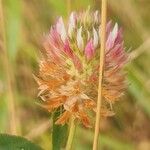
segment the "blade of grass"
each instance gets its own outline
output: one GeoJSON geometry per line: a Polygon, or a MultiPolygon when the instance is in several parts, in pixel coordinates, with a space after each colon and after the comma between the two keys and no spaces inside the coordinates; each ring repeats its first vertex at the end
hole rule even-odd
{"type": "Polygon", "coordinates": [[[74,136],[75,132],[76,124],[75,126],[74,118],[71,118],[70,125],[69,133],[68,140],[66,146],[66,150],[71,150],[74,136]]]}

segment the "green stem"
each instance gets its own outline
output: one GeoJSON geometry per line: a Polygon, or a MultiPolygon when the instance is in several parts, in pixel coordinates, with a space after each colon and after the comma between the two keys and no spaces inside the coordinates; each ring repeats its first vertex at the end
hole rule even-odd
{"type": "Polygon", "coordinates": [[[72,145],[75,132],[75,130],[76,124],[75,126],[74,118],[71,118],[70,126],[68,140],[67,141],[66,150],[71,150],[72,145]]]}

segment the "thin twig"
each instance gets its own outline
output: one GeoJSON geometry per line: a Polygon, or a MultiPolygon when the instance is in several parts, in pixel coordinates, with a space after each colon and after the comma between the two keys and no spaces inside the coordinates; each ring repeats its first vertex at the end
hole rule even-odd
{"type": "Polygon", "coordinates": [[[101,104],[102,102],[102,82],[103,78],[104,62],[105,52],[106,30],[106,22],[107,18],[106,20],[107,14],[107,0],[102,0],[101,15],[101,42],[100,59],[99,76],[99,82],[98,91],[97,108],[96,115],[95,130],[94,137],[93,146],[93,150],[98,150],[98,139],[99,135],[100,121],[101,104]]]}
{"type": "Polygon", "coordinates": [[[67,142],[66,146],[66,150],[71,150],[72,145],[75,131],[75,123],[73,118],[71,118],[70,126],[68,139],[67,142]]]}
{"type": "Polygon", "coordinates": [[[0,0],[0,14],[1,28],[3,41],[3,45],[4,61],[6,76],[7,83],[8,93],[8,105],[10,125],[10,130],[11,134],[15,134],[15,135],[17,134],[16,119],[15,105],[14,100],[13,90],[12,83],[12,73],[8,57],[6,42],[6,38],[5,27],[4,20],[3,9],[2,0],[0,0]]]}

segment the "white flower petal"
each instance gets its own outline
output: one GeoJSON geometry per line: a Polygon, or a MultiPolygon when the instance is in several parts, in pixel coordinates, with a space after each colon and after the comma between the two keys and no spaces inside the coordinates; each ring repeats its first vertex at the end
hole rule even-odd
{"type": "Polygon", "coordinates": [[[112,33],[112,37],[114,41],[115,40],[117,36],[118,30],[118,24],[116,23],[113,29],[111,35],[112,33]]]}
{"type": "Polygon", "coordinates": [[[74,30],[76,26],[76,16],[75,12],[72,12],[70,16],[68,28],[68,31],[69,37],[72,37],[72,33],[74,30]]]}
{"type": "Polygon", "coordinates": [[[63,20],[63,19],[61,16],[58,20],[58,21],[56,25],[56,29],[57,31],[60,35],[63,42],[65,42],[67,37],[67,36],[64,23],[63,20]]]}
{"type": "Polygon", "coordinates": [[[97,11],[99,10],[95,11],[94,16],[94,20],[97,24],[99,21],[99,11],[97,11]]]}
{"type": "Polygon", "coordinates": [[[84,46],[84,42],[82,36],[82,26],[78,29],[77,34],[77,44],[79,49],[82,50],[83,50],[84,46]]]}
{"type": "Polygon", "coordinates": [[[98,45],[98,34],[96,30],[95,29],[94,27],[93,30],[93,41],[94,47],[95,49],[98,45]]]}
{"type": "Polygon", "coordinates": [[[110,33],[107,40],[106,45],[108,50],[112,48],[116,39],[116,38],[118,34],[118,24],[116,23],[112,31],[111,33],[110,31],[110,33]]]}

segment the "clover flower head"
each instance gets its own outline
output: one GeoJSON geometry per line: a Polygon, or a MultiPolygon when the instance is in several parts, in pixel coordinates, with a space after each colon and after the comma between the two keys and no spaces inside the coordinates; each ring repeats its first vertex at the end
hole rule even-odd
{"type": "MultiPolygon", "coordinates": [[[[43,105],[42,106],[51,112],[59,109],[61,112],[61,114],[56,122],[58,124],[64,124],[68,122],[71,116],[79,120],[87,127],[90,127],[89,111],[94,112],[96,111],[96,102],[98,94],[98,87],[99,65],[99,50],[101,45],[100,40],[101,36],[100,33],[101,25],[100,20],[100,16],[98,11],[93,12],[89,10],[80,13],[72,12],[69,18],[68,22],[64,22],[62,17],[59,18],[56,23],[51,27],[50,31],[46,36],[43,41],[44,53],[46,53],[46,57],[41,60],[40,64],[39,75],[35,77],[39,85],[39,95],[43,101],[43,105]]],[[[123,93],[125,86],[125,75],[123,71],[123,67],[127,61],[127,54],[124,49],[124,45],[122,33],[122,29],[118,27],[117,23],[113,26],[111,20],[107,25],[106,29],[107,33],[106,48],[105,53],[104,72],[103,77],[102,92],[103,100],[101,112],[103,116],[110,116],[114,114],[112,110],[112,104],[119,99],[123,93]]]]}

